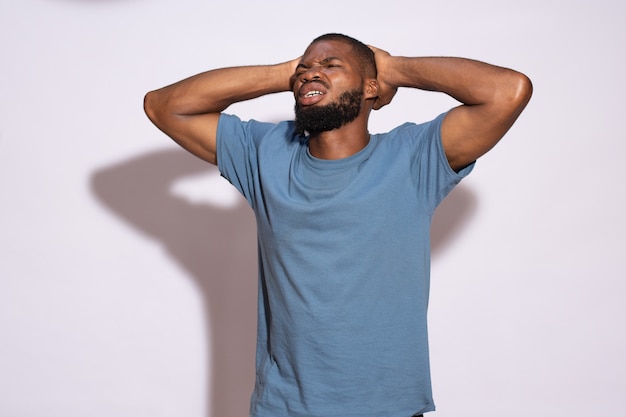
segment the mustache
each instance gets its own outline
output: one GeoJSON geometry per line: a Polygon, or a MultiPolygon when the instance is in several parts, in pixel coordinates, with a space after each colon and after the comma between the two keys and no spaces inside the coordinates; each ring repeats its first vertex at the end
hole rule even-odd
{"type": "Polygon", "coordinates": [[[319,79],[315,79],[311,80],[308,80],[303,82],[299,89],[300,91],[304,86],[314,84],[319,84],[325,88],[325,89],[329,89],[330,88],[328,84],[324,81],[319,79]]]}

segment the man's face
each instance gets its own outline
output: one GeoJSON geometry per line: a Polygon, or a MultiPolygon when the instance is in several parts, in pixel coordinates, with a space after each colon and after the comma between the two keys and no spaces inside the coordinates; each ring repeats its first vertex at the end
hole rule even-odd
{"type": "Polygon", "coordinates": [[[296,70],[294,84],[296,126],[299,132],[317,133],[336,129],[356,119],[361,111],[363,99],[363,80],[358,63],[351,53],[351,46],[343,42],[337,41],[319,41],[309,46],[296,70]]]}

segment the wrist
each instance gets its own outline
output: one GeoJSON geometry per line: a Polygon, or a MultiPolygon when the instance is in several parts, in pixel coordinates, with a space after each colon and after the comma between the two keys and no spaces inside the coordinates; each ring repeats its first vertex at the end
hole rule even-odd
{"type": "Polygon", "coordinates": [[[415,71],[410,69],[410,58],[399,56],[390,56],[385,59],[380,80],[392,88],[409,87],[413,84],[415,76],[415,71]]]}
{"type": "Polygon", "coordinates": [[[293,82],[296,68],[300,60],[299,58],[297,59],[288,61],[280,63],[276,65],[277,76],[280,81],[283,91],[291,91],[293,86],[293,82]]]}

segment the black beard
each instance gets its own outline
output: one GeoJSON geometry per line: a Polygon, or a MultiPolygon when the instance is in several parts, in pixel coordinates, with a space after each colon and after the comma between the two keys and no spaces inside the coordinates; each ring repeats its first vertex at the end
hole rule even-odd
{"type": "Polygon", "coordinates": [[[296,132],[303,135],[307,132],[312,134],[333,130],[341,127],[356,119],[360,113],[361,107],[361,101],[363,97],[363,88],[343,92],[337,101],[323,106],[310,106],[300,107],[296,101],[295,110],[295,122],[296,132]]]}

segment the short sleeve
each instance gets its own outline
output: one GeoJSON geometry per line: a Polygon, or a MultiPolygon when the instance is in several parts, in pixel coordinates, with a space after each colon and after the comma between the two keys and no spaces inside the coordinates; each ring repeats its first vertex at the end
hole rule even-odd
{"type": "Polygon", "coordinates": [[[459,182],[473,170],[475,162],[469,165],[458,172],[454,171],[450,166],[444,151],[441,136],[441,126],[446,114],[445,112],[430,122],[420,125],[404,125],[417,142],[413,164],[413,176],[416,182],[417,190],[421,200],[425,202],[427,210],[432,213],[441,202],[459,182]]]}
{"type": "Polygon", "coordinates": [[[235,115],[221,114],[218,125],[217,134],[217,155],[218,167],[221,175],[237,188],[250,204],[252,204],[254,185],[258,162],[256,156],[259,143],[268,131],[272,129],[273,124],[254,121],[242,121],[235,115]]]}

